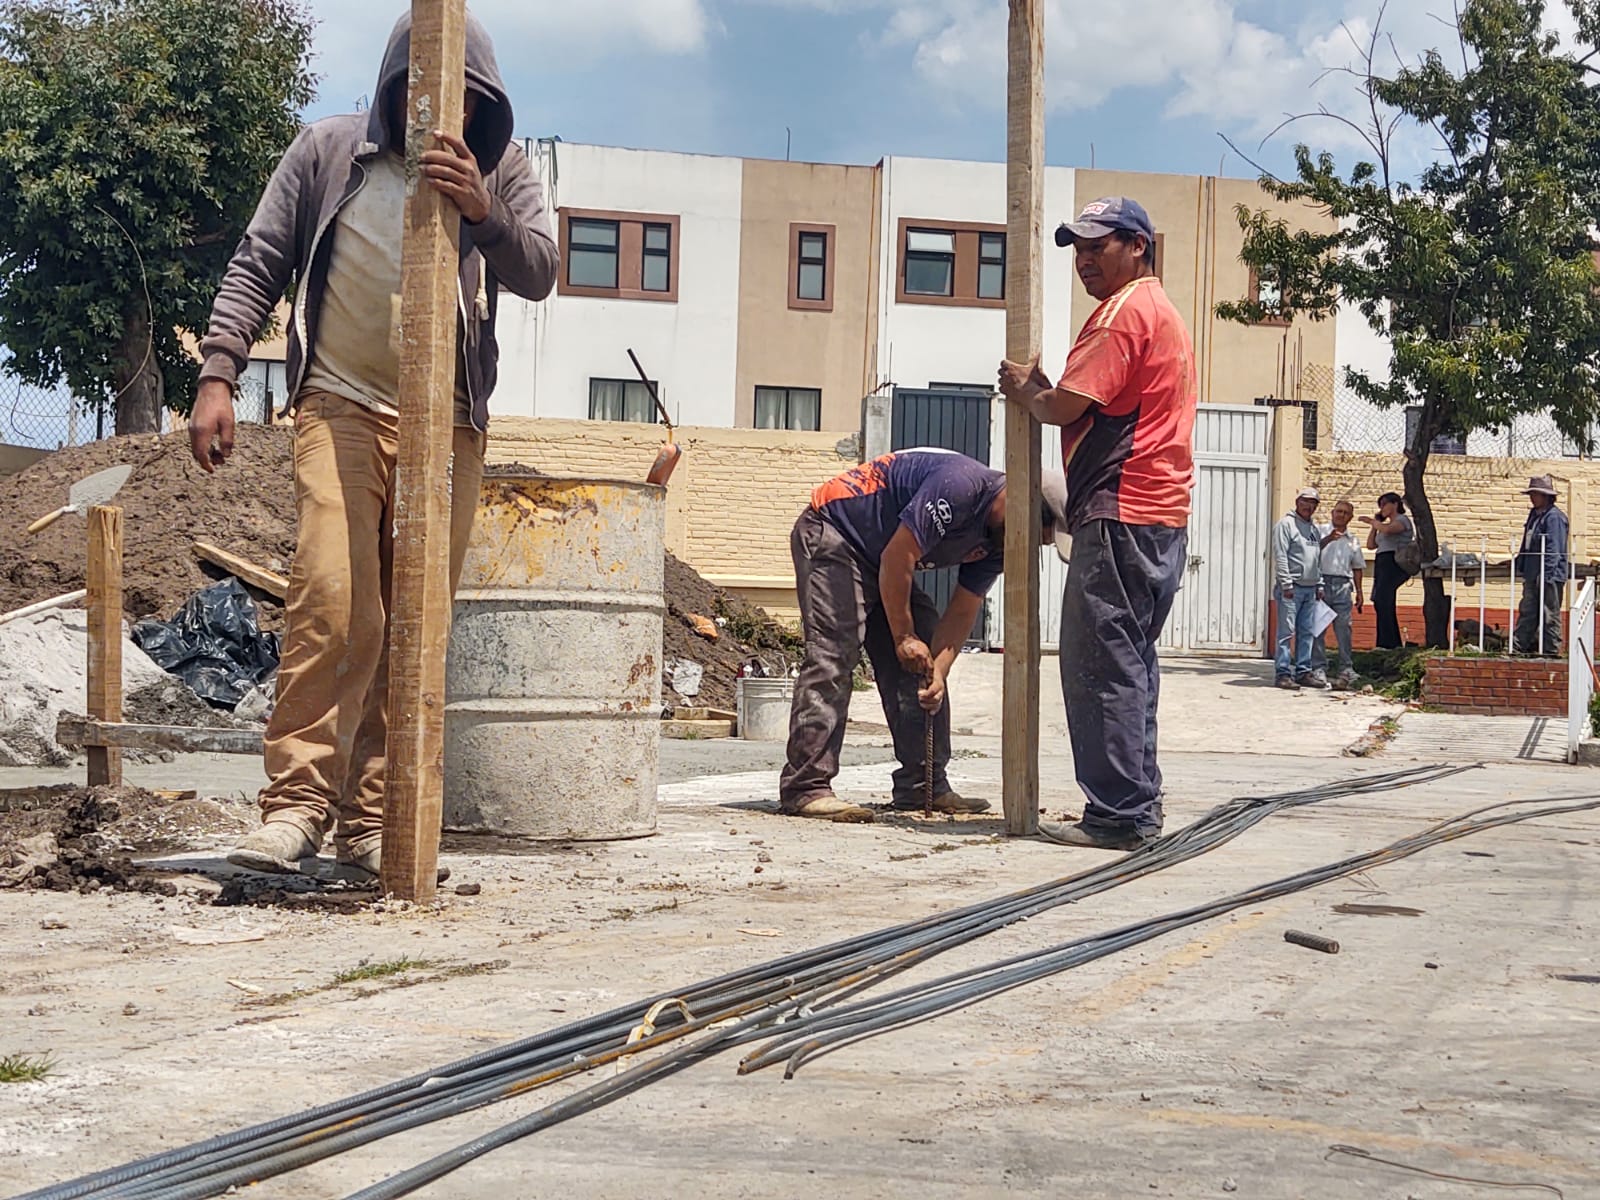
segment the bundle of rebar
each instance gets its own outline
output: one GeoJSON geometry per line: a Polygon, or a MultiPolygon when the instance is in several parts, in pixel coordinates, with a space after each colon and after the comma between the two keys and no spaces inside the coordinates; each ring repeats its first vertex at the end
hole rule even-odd
{"type": "Polygon", "coordinates": [[[129,1200],[196,1200],[280,1174],[402,1131],[469,1111],[623,1059],[636,1062],[611,1077],[357,1194],[358,1200],[402,1196],[495,1148],[589,1110],[732,1046],[778,1037],[740,1066],[743,1072],[788,1059],[790,1072],[816,1054],[961,1007],[1230,910],[1412,854],[1442,840],[1521,820],[1595,807],[1595,803],[1545,807],[1476,821],[1484,810],[1448,821],[1388,847],[1203,905],[860,1001],[859,993],[934,957],[1003,927],[1187,861],[1229,841],[1273,813],[1314,803],[1444,779],[1467,767],[1426,767],[1351,780],[1297,792],[1230,801],[1183,829],[1102,866],[988,901],[855,937],[653,997],[333,1103],[30,1193],[24,1200],[118,1197],[129,1200]]]}

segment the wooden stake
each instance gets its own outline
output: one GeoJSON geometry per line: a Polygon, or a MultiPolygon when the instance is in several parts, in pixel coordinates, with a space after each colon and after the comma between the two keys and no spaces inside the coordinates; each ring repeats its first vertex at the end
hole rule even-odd
{"type": "MultiPolygon", "coordinates": [[[[120,722],[122,713],[123,512],[120,507],[96,506],[88,514],[88,557],[86,573],[87,645],[87,708],[90,719],[103,722],[120,722]]],[[[87,748],[87,785],[122,786],[122,750],[104,745],[87,748]]]]}
{"type": "Polygon", "coordinates": [[[449,592],[450,468],[454,400],[460,219],[458,210],[420,176],[419,155],[434,146],[433,130],[462,131],[465,69],[465,0],[413,0],[406,140],[407,201],[404,226],[398,404],[405,417],[399,427],[394,506],[394,561],[390,616],[387,761],[381,884],[387,894],[420,902],[434,895],[442,811],[445,666],[451,599],[449,592]]]}
{"type": "MultiPolygon", "coordinates": [[[[1006,405],[1006,455],[1007,480],[1004,597],[1003,729],[1002,734],[1003,802],[1007,834],[1026,837],[1037,832],[1039,800],[1039,687],[1040,647],[1039,578],[1041,429],[1026,409],[1006,405]]],[[[1044,0],[1010,0],[1008,64],[1006,357],[1024,364],[1040,351],[1042,340],[1042,276],[1044,0]]]]}
{"type": "Polygon", "coordinates": [[[207,542],[195,541],[190,548],[197,558],[221,568],[243,583],[253,586],[280,601],[286,600],[288,581],[284,576],[207,542]]]}

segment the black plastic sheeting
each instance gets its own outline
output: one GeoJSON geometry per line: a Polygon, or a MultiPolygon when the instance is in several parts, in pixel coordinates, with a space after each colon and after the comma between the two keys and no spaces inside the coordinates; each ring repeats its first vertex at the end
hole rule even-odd
{"type": "Polygon", "coordinates": [[[191,596],[170,622],[145,620],[135,625],[130,638],[158,665],[179,678],[207,703],[230,711],[261,682],[277,670],[279,659],[279,635],[260,631],[255,603],[239,581],[230,577],[191,596]]]}

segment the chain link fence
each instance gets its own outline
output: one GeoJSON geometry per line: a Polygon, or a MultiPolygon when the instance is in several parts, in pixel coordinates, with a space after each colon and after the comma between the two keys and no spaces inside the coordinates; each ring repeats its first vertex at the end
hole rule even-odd
{"type": "MultiPolygon", "coordinates": [[[[1435,441],[1432,454],[1492,460],[1525,460],[1594,459],[1594,451],[1585,451],[1561,434],[1548,413],[1518,415],[1507,428],[1475,430],[1464,438],[1443,435],[1435,441]]],[[[1405,449],[1421,407],[1381,409],[1364,399],[1340,381],[1333,384],[1332,450],[1398,454],[1405,449]]]]}
{"type": "Polygon", "coordinates": [[[95,405],[81,403],[63,386],[43,388],[26,383],[0,368],[0,443],[47,450],[79,445],[95,440],[110,430],[110,414],[100,415],[95,405]]]}
{"type": "MultiPolygon", "coordinates": [[[[28,384],[0,367],[0,443],[45,450],[53,450],[82,445],[113,434],[115,421],[109,406],[79,400],[64,386],[43,388],[28,384]]],[[[273,418],[272,404],[279,399],[271,395],[265,380],[251,373],[240,378],[235,395],[236,418],[243,423],[270,423],[273,418]]],[[[172,428],[170,412],[166,428],[172,428]]]]}

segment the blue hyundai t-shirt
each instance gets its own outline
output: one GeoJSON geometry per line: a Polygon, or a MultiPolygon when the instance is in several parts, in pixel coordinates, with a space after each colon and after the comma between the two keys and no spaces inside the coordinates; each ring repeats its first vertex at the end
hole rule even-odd
{"type": "Polygon", "coordinates": [[[839,531],[851,548],[876,570],[884,549],[902,524],[909,528],[919,547],[919,570],[960,565],[958,584],[970,592],[983,597],[1003,570],[1003,542],[986,527],[990,509],[1004,486],[1004,475],[965,455],[943,449],[921,448],[895,451],[865,463],[816,487],[810,506],[839,531]]]}

